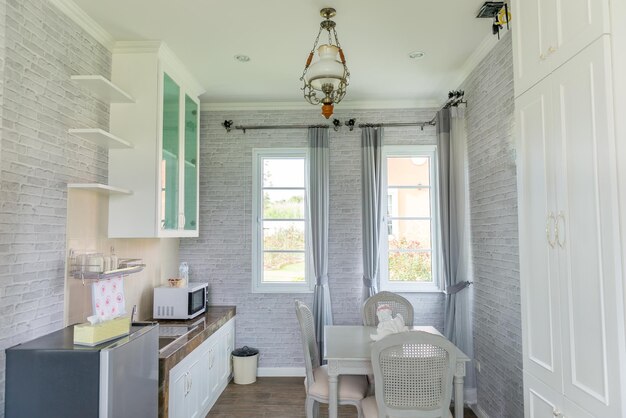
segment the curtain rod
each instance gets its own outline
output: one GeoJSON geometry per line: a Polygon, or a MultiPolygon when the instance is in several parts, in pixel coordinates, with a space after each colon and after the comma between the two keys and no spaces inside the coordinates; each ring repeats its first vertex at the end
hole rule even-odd
{"type": "Polygon", "coordinates": [[[437,124],[434,118],[430,121],[426,122],[417,122],[395,123],[364,123],[358,125],[359,128],[374,127],[397,127],[418,126],[422,129],[426,126],[433,126],[437,124]]]}
{"type": "Polygon", "coordinates": [[[320,128],[328,128],[331,126],[323,123],[319,125],[247,125],[249,126],[241,125],[235,126],[234,129],[246,131],[247,130],[252,130],[275,129],[297,129],[320,128]]]}

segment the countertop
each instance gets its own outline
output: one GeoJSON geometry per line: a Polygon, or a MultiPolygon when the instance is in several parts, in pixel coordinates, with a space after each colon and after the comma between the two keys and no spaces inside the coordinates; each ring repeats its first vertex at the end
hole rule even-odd
{"type": "Polygon", "coordinates": [[[170,370],[174,367],[226,323],[236,315],[236,306],[210,306],[205,313],[191,320],[153,320],[162,326],[177,325],[198,326],[186,338],[168,347],[159,354],[159,418],[168,417],[169,379],[170,370]]]}

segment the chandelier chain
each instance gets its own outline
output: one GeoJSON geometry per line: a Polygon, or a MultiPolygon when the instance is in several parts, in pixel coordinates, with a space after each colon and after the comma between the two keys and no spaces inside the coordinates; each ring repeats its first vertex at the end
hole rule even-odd
{"type": "MultiPolygon", "coordinates": [[[[315,40],[312,48],[310,52],[310,54],[314,54],[322,32],[322,27],[320,27],[317,36],[315,40]]],[[[301,78],[300,76],[300,81],[303,81],[307,71],[308,70],[308,66],[305,66],[301,78]]]]}

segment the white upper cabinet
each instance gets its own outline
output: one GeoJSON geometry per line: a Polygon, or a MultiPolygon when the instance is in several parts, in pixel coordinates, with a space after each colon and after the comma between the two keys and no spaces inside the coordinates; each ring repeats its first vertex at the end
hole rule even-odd
{"type": "Polygon", "coordinates": [[[131,104],[112,104],[110,118],[111,132],[129,140],[135,147],[121,151],[112,148],[109,155],[109,182],[133,191],[132,196],[112,197],[109,203],[109,238],[198,237],[199,153],[199,96],[204,91],[165,45],[159,42],[119,42],[114,50],[112,64],[112,80],[131,94],[136,102],[131,104]]]}
{"type": "Polygon", "coordinates": [[[514,39],[515,83],[516,96],[520,95],[560,66],[603,34],[610,33],[609,0],[513,0],[515,28],[514,39]]]}

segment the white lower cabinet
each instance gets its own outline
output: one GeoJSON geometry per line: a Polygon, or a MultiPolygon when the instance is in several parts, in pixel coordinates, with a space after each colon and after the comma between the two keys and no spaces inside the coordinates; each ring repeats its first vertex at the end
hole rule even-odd
{"type": "Polygon", "coordinates": [[[169,386],[169,418],[190,418],[205,417],[231,379],[231,351],[234,346],[235,318],[229,321],[185,358],[170,371],[169,386]]]}

